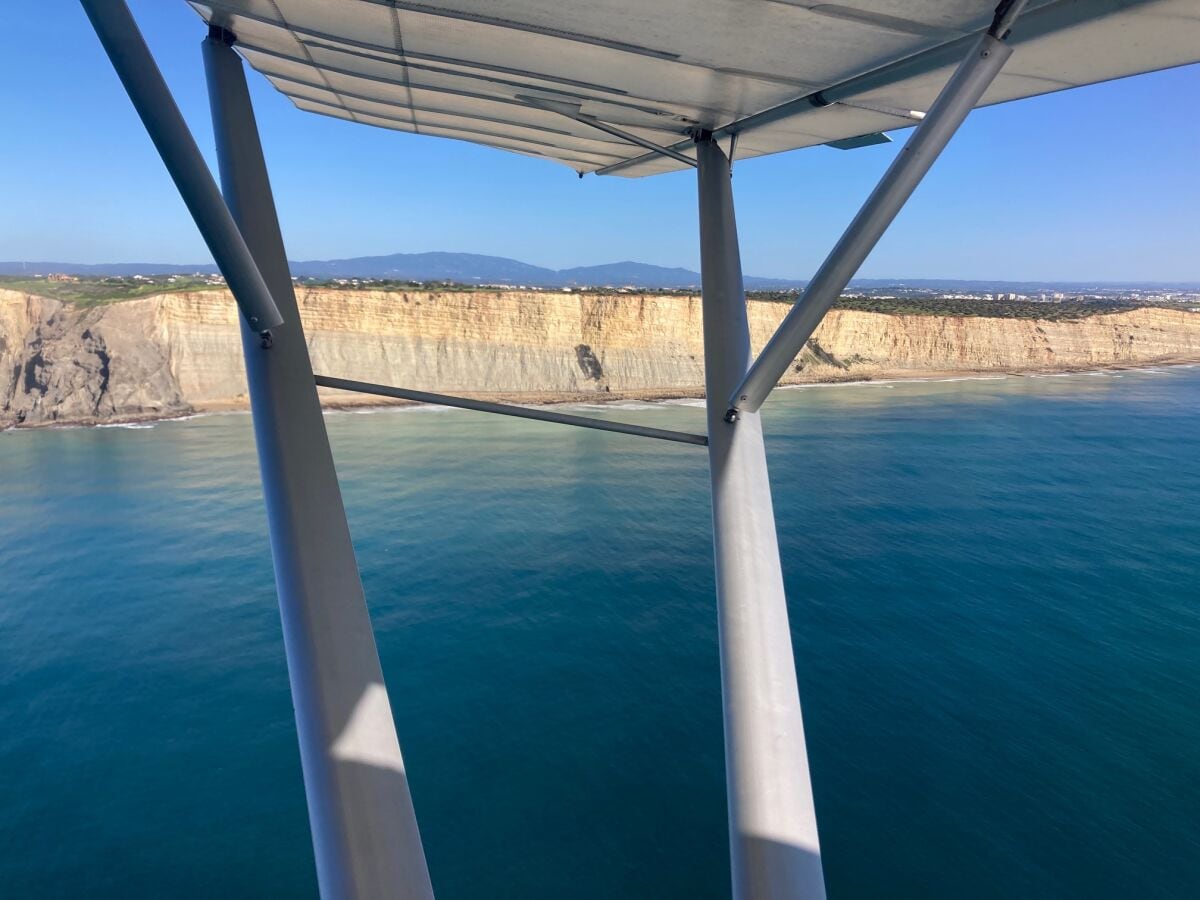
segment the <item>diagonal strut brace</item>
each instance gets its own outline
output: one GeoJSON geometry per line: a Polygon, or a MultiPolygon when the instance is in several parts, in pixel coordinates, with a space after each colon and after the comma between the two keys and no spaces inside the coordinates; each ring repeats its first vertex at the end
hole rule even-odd
{"type": "Polygon", "coordinates": [[[1026,0],[1004,0],[997,9],[995,19],[956,70],[886,173],[730,397],[726,421],[735,422],[740,412],[756,412],[796,357],[956,131],[996,77],[1013,50],[1005,41],[1010,27],[1026,0]]]}
{"type": "Polygon", "coordinates": [[[236,300],[250,328],[263,335],[263,348],[270,346],[268,330],[282,325],[283,319],[243,237],[124,0],[80,0],[114,68],[236,300]]]}
{"type": "Polygon", "coordinates": [[[708,436],[618,422],[590,417],[567,414],[545,409],[538,409],[363,382],[317,374],[314,381],[318,386],[437,405],[588,428],[700,446],[708,446],[708,436]]]}
{"type": "Polygon", "coordinates": [[[697,165],[696,160],[671,148],[663,146],[626,130],[602,121],[593,116],[581,112],[581,105],[577,103],[565,103],[527,96],[521,96],[517,99],[531,106],[561,115],[625,141],[692,167],[697,165]]]}

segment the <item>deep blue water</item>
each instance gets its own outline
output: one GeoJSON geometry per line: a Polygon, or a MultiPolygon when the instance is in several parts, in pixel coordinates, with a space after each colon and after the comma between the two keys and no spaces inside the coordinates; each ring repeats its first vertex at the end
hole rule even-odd
{"type": "MultiPolygon", "coordinates": [[[[766,409],[771,469],[831,898],[1195,897],[1200,891],[1200,369],[1103,375],[815,388],[778,392],[766,409]]],[[[434,881],[441,900],[727,897],[721,729],[705,456],[702,449],[458,412],[396,410],[327,418],[434,881]]],[[[0,433],[0,894],[6,897],[175,898],[314,896],[313,866],[249,418],[234,414],[145,427],[0,433]]],[[[700,430],[703,411],[680,404],[596,411],[597,415],[700,430]]]]}

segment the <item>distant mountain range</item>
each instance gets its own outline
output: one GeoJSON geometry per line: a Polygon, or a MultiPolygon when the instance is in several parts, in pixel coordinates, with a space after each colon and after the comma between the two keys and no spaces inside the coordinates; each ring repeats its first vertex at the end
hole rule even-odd
{"type": "MultiPolygon", "coordinates": [[[[290,261],[292,275],[303,278],[367,278],[421,281],[451,281],[464,284],[499,284],[543,287],[596,286],[659,288],[700,287],[700,274],[683,268],[671,268],[630,261],[558,270],[537,266],[508,258],[469,253],[430,252],[426,253],[403,253],[345,259],[290,261]]],[[[82,276],[211,274],[218,270],[211,264],[187,265],[142,263],[78,264],[55,262],[0,262],[0,275],[41,275],[59,273],[82,276]]],[[[797,287],[803,282],[777,278],[750,277],[746,278],[747,286],[755,289],[797,287]]]]}
{"type": "MultiPolygon", "coordinates": [[[[293,276],[325,279],[344,278],[369,278],[408,281],[449,281],[466,284],[525,285],[535,287],[591,286],[596,287],[699,288],[701,274],[684,268],[671,268],[630,261],[557,270],[534,265],[508,258],[468,253],[430,252],[426,253],[403,253],[332,260],[291,261],[290,265],[293,276]]],[[[1041,290],[1079,291],[1127,289],[1199,290],[1200,283],[1064,282],[994,281],[924,278],[916,279],[856,279],[851,285],[860,289],[899,286],[914,290],[1035,292],[1041,290]]],[[[214,274],[217,270],[212,264],[184,265],[144,263],[81,264],[56,262],[0,262],[0,275],[29,276],[59,273],[92,277],[146,275],[214,274]]],[[[803,288],[805,281],[745,275],[745,286],[751,290],[803,288]]]]}
{"type": "MultiPolygon", "coordinates": [[[[301,277],[338,278],[384,278],[420,281],[451,281],[468,284],[520,284],[543,287],[578,286],[629,286],[650,288],[699,287],[700,274],[683,268],[671,268],[629,261],[557,270],[538,266],[507,258],[468,253],[430,252],[409,254],[401,253],[379,256],[322,261],[295,261],[290,264],[294,275],[301,277]]],[[[773,286],[797,286],[802,283],[784,279],[752,278],[747,280],[773,286]]]]}

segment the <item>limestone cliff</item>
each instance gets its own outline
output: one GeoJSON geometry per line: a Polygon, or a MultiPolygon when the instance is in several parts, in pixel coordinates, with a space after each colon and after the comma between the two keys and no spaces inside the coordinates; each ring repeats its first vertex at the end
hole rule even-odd
{"type": "MultiPolygon", "coordinates": [[[[317,373],[422,389],[533,400],[697,394],[702,386],[701,304],[697,296],[500,292],[385,292],[302,289],[298,297],[317,373]]],[[[72,307],[46,298],[0,289],[0,427],[131,420],[245,406],[246,396],[235,306],[224,291],[173,293],[89,308],[72,307]]],[[[1017,372],[1163,363],[1200,359],[1200,313],[1160,309],[1143,309],[1070,321],[891,315],[834,310],[784,379],[789,383],[959,372],[1017,372]]],[[[756,349],[772,333],[788,307],[779,303],[751,302],[750,321],[756,349]]],[[[372,398],[328,392],[327,401],[339,403],[375,402],[372,398]]]]}

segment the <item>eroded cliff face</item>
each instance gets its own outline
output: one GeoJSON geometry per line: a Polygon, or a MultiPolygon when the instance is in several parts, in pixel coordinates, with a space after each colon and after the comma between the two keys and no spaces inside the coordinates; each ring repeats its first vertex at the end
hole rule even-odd
{"type": "MultiPolygon", "coordinates": [[[[703,390],[701,308],[699,297],[506,292],[380,292],[301,289],[298,297],[317,373],[408,387],[481,396],[503,395],[528,400],[696,394],[703,390]]],[[[145,419],[247,405],[236,307],[223,291],[168,294],[85,309],[17,292],[0,290],[0,427],[145,419]]],[[[789,383],[959,372],[1022,372],[1200,360],[1200,313],[1147,308],[1069,322],[962,317],[898,316],[833,310],[784,380],[789,383]]],[[[749,313],[755,350],[772,334],[788,307],[782,304],[751,302],[749,313]]],[[[326,402],[363,404],[377,399],[329,391],[326,402]]]]}
{"type": "Polygon", "coordinates": [[[0,427],[62,423],[91,423],[130,418],[151,418],[183,413],[191,409],[169,367],[167,348],[137,311],[116,306],[91,309],[78,309],[47,298],[0,290],[0,427]]]}

